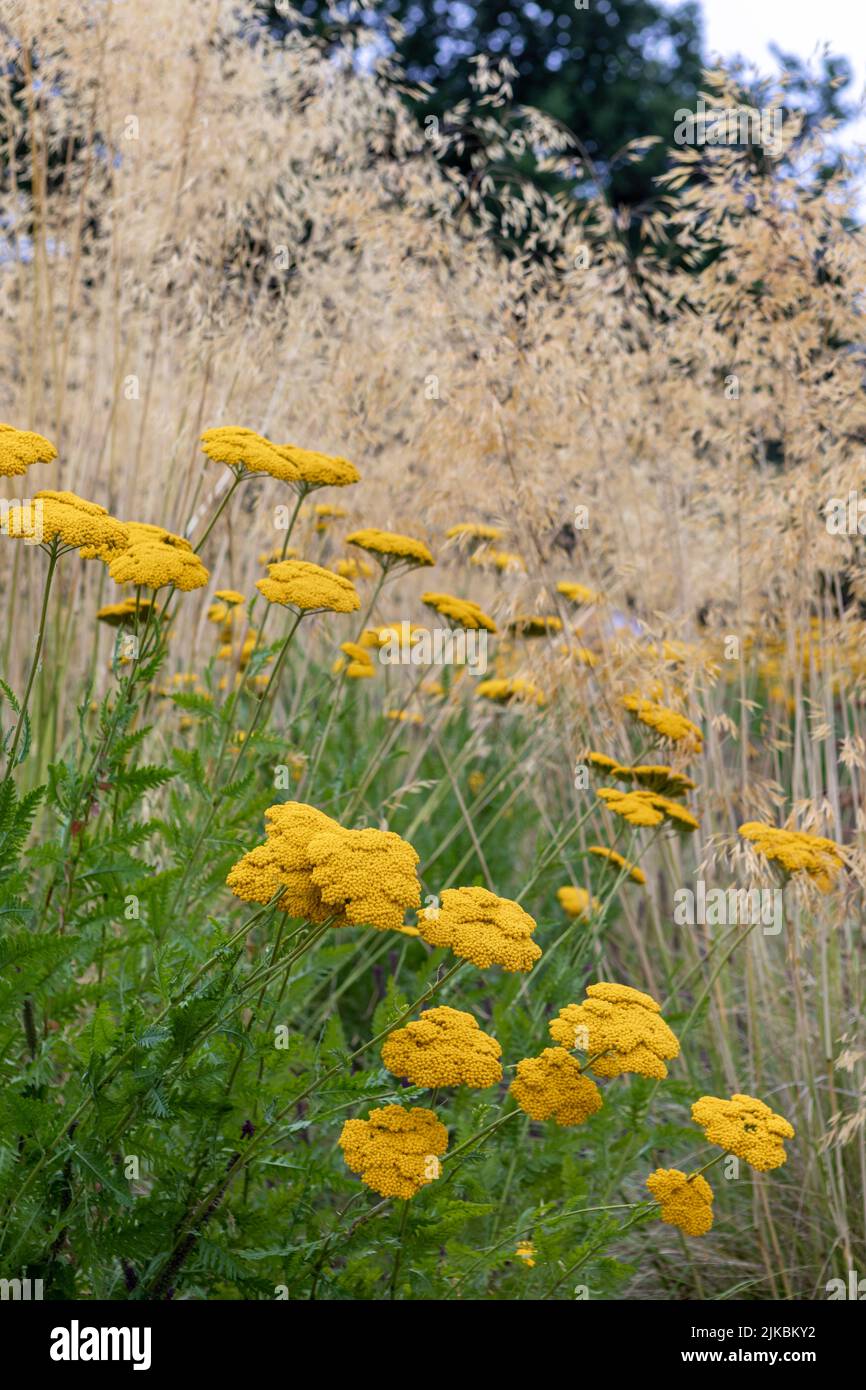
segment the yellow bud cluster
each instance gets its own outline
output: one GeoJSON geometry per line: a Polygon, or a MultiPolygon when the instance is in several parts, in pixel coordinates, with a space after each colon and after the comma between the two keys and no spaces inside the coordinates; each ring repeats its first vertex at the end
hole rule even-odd
{"type": "Polygon", "coordinates": [[[566,1048],[546,1048],[539,1057],[526,1059],[518,1063],[510,1091],[517,1103],[532,1119],[540,1121],[552,1118],[561,1126],[579,1125],[602,1107],[601,1093],[592,1079],[584,1075],[576,1058],[566,1048]]]}
{"type": "Polygon", "coordinates": [[[464,1085],[474,1088],[485,1088],[502,1080],[501,1048],[497,1040],[481,1030],[471,1014],[445,1006],[423,1011],[418,1020],[390,1034],[382,1048],[382,1062],[391,1073],[416,1085],[429,1088],[464,1085]]]}
{"type": "Polygon", "coordinates": [[[497,964],[510,972],[528,971],[541,955],[541,949],[531,938],[536,926],[534,919],[515,902],[501,898],[481,886],[445,890],[442,894],[440,908],[421,914],[418,924],[424,939],[433,946],[450,948],[457,956],[470,961],[482,970],[497,964]]]}
{"type": "Polygon", "coordinates": [[[685,1235],[698,1236],[705,1234],[711,1229],[713,1222],[713,1192],[708,1182],[699,1174],[689,1176],[677,1169],[656,1169],[646,1180],[647,1187],[660,1206],[660,1220],[679,1228],[685,1235]]]}
{"type": "Polygon", "coordinates": [[[578,1047],[594,1058],[593,1069],[599,1076],[613,1077],[629,1072],[663,1080],[667,1075],[665,1061],[677,1057],[680,1051],[678,1040],[660,1015],[660,1006],[651,996],[628,986],[609,982],[601,982],[587,986],[585,1001],[561,1009],[557,1019],[550,1022],[549,1031],[554,1041],[567,1048],[578,1047]]]}
{"type": "Polygon", "coordinates": [[[448,1141],[447,1130],[432,1111],[420,1108],[407,1109],[399,1106],[387,1106],[370,1112],[367,1120],[350,1119],[345,1122],[339,1140],[347,1166],[369,1187],[383,1197],[410,1199],[424,1186],[438,1177],[440,1172],[439,1158],[446,1152],[448,1141]]]}
{"type": "Polygon", "coordinates": [[[769,1171],[782,1165],[787,1158],[783,1141],[794,1137],[795,1131],[788,1121],[771,1110],[764,1102],[744,1094],[735,1094],[728,1100],[707,1096],[702,1097],[691,1106],[692,1119],[703,1128],[708,1141],[737,1156],[759,1171],[769,1171]]]}

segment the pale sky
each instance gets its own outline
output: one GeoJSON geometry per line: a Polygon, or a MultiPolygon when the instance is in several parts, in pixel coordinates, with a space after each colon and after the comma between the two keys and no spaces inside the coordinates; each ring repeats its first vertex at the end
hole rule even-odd
{"type": "MultiPolygon", "coordinates": [[[[823,43],[828,43],[832,51],[846,57],[852,66],[854,79],[845,94],[846,102],[859,101],[866,84],[866,17],[863,0],[701,0],[707,54],[725,57],[738,53],[767,73],[777,70],[768,48],[772,42],[804,59],[815,55],[823,43]]],[[[845,139],[866,140],[866,120],[862,119],[846,128],[845,139]]]]}

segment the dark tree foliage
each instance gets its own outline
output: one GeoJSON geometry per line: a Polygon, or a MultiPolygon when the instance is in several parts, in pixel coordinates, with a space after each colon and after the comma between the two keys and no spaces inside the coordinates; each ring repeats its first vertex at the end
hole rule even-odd
{"type": "MultiPolygon", "coordinates": [[[[653,135],[670,142],[677,107],[693,105],[701,81],[701,12],[695,0],[686,0],[677,8],[667,8],[653,0],[586,0],[587,8],[578,8],[574,0],[525,1],[501,0],[380,0],[368,7],[333,6],[318,0],[300,0],[297,8],[321,34],[337,33],[348,24],[376,29],[390,49],[388,19],[398,22],[403,32],[396,51],[409,80],[433,88],[423,110],[438,115],[470,95],[471,58],[476,54],[509,59],[516,69],[513,97],[517,103],[537,107],[570,128],[609,178],[615,202],[639,202],[650,194],[652,177],[663,165],[662,149],[640,165],[610,166],[616,153],[631,139],[653,135]]],[[[290,22],[281,4],[263,4],[273,27],[287,27],[290,22]]]]}

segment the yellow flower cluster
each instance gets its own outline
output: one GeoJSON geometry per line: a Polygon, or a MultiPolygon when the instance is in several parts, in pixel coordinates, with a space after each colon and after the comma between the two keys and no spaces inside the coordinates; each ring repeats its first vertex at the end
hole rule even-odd
{"type": "Polygon", "coordinates": [[[291,607],[303,613],[325,611],[348,613],[360,609],[360,597],[351,581],[327,569],[310,562],[299,560],[287,560],[268,565],[268,578],[257,581],[256,587],[269,602],[291,607]]]}
{"type": "Polygon", "coordinates": [[[424,1010],[419,1019],[390,1034],[382,1048],[382,1061],[389,1072],[418,1086],[430,1088],[464,1085],[474,1088],[487,1088],[502,1079],[501,1048],[497,1040],[481,1030],[471,1014],[445,1006],[424,1010]]]}
{"type": "Polygon", "coordinates": [[[372,828],[348,830],[334,824],[334,828],[317,835],[309,842],[308,853],[312,866],[312,880],[324,903],[339,909],[350,924],[367,924],[381,931],[402,928],[406,908],[417,909],[420,904],[420,887],[416,871],[418,856],[414,849],[396,833],[372,828]]]}
{"type": "Polygon", "coordinates": [[[169,584],[184,592],[205,586],[209,578],[209,572],[186,540],[159,528],[152,528],[163,532],[158,536],[142,536],[145,528],[138,522],[128,527],[132,541],[123,552],[108,562],[108,573],[118,584],[129,583],[155,591],[169,584]]]}
{"type": "Polygon", "coordinates": [[[646,1180],[647,1187],[660,1206],[660,1220],[679,1228],[685,1235],[698,1236],[705,1234],[711,1229],[713,1222],[713,1192],[708,1182],[699,1174],[689,1176],[677,1169],[656,1169],[646,1180]]]}
{"type": "Polygon", "coordinates": [[[509,1089],[520,1108],[533,1119],[539,1121],[552,1118],[561,1126],[579,1125],[601,1108],[603,1102],[600,1091],[592,1079],[584,1075],[577,1059],[562,1047],[544,1049],[539,1057],[525,1059],[517,1064],[516,1075],[509,1089]]]}
{"type": "Polygon", "coordinates": [[[451,539],[463,537],[488,540],[497,540],[502,538],[504,531],[498,527],[484,523],[459,523],[449,528],[446,532],[446,538],[451,539]]]}
{"type": "Polygon", "coordinates": [[[423,603],[441,615],[450,619],[459,626],[472,630],[483,629],[495,634],[498,630],[495,622],[476,604],[472,600],[458,598],[448,594],[425,592],[421,597],[423,603]]]}
{"type": "Polygon", "coordinates": [[[630,880],[641,885],[646,884],[646,876],[639,866],[633,864],[611,848],[600,846],[589,846],[587,852],[611,863],[624,872],[630,880]]]}
{"type": "Polygon", "coordinates": [[[363,559],[350,556],[339,560],[336,566],[336,573],[347,579],[354,580],[360,577],[370,577],[374,572],[371,566],[363,559]]]}
{"type": "MultiPolygon", "coordinates": [[[[287,444],[279,447],[279,453],[295,470],[297,479],[304,487],[306,491],[323,486],[334,486],[341,487],[357,483],[360,479],[360,474],[353,464],[344,458],[333,456],[287,444]]],[[[319,515],[346,515],[341,509],[330,509],[319,515]]]]}
{"type": "Polygon", "coordinates": [[[334,925],[367,924],[383,931],[402,927],[405,909],[420,906],[420,887],[415,870],[419,858],[410,845],[393,832],[375,829],[347,830],[316,808],[296,802],[285,802],[266,810],[266,841],[243,856],[231,869],[226,882],[233,893],[245,901],[269,903],[282,886],[286,890],[278,906],[294,917],[320,922],[334,916],[334,925]]]}
{"type": "Polygon", "coordinates": [[[616,779],[627,783],[636,782],[643,788],[666,797],[679,797],[694,789],[696,784],[684,774],[674,770],[666,765],[657,764],[626,766],[615,763],[608,769],[616,779]]]}
{"type": "Polygon", "coordinates": [[[420,914],[418,924],[423,938],[435,947],[448,947],[459,957],[470,961],[482,970],[496,964],[511,972],[528,971],[541,955],[541,949],[531,938],[536,926],[534,919],[515,902],[502,898],[481,886],[443,890],[440,908],[420,914]]]}
{"type": "Polygon", "coordinates": [[[125,549],[129,539],[127,528],[100,505],[81,498],[74,493],[40,489],[32,499],[41,504],[41,536],[34,536],[35,525],[39,525],[35,508],[13,502],[0,522],[0,527],[12,537],[28,540],[41,539],[43,543],[56,543],[63,549],[77,549],[84,559],[108,559],[125,549]]]}
{"type": "Polygon", "coordinates": [[[628,986],[606,981],[587,986],[587,999],[580,1004],[571,1004],[560,1010],[558,1018],[549,1023],[551,1038],[565,1048],[578,1046],[595,1059],[592,1066],[597,1075],[609,1078],[630,1072],[663,1080],[667,1075],[665,1061],[677,1057],[680,1050],[678,1040],[660,1015],[660,1006],[651,996],[628,986]]]}
{"type": "Polygon", "coordinates": [[[744,1094],[735,1094],[728,1100],[707,1096],[702,1097],[691,1106],[692,1119],[703,1128],[708,1141],[737,1156],[761,1172],[770,1171],[784,1164],[786,1157],[783,1140],[794,1138],[795,1131],[788,1121],[771,1110],[764,1102],[744,1094]]]}
{"type": "Polygon", "coordinates": [[[221,426],[205,430],[201,436],[202,451],[213,461],[223,463],[235,470],[243,470],[249,473],[267,473],[281,481],[296,482],[300,477],[298,468],[285,454],[281,448],[265,437],[251,429],[235,426],[221,426]]]}
{"type": "Polygon", "coordinates": [[[840,847],[832,840],[807,833],[781,829],[758,822],[748,822],[739,827],[739,836],[754,844],[756,851],[768,860],[777,862],[788,875],[804,871],[822,893],[830,892],[840,871],[844,865],[840,847]]]}
{"type": "Polygon", "coordinates": [[[352,679],[371,678],[375,676],[375,665],[370,655],[368,647],[358,643],[347,641],[340,644],[340,650],[350,658],[348,664],[339,659],[335,667],[336,672],[344,671],[346,676],[352,679]]]}
{"type": "Polygon", "coordinates": [[[622,705],[642,723],[656,732],[659,736],[674,742],[683,744],[696,752],[700,752],[703,745],[703,735],[698,726],[678,712],[655,702],[635,695],[626,695],[622,700],[622,705]]]}
{"type": "Polygon", "coordinates": [[[540,706],[546,703],[544,694],[529,681],[522,678],[499,678],[495,677],[479,683],[476,689],[476,695],[498,703],[521,702],[530,702],[540,706]]]}
{"type": "Polygon", "coordinates": [[[515,573],[526,571],[526,564],[524,560],[519,554],[500,550],[489,545],[471,556],[471,564],[482,568],[491,567],[501,572],[515,573]]]}
{"type": "Polygon", "coordinates": [[[396,563],[407,563],[411,565],[430,566],[436,562],[427,546],[419,540],[396,533],[389,532],[374,528],[364,528],[350,534],[346,539],[348,543],[353,544],[377,556],[381,564],[386,568],[396,563]]]}
{"type": "Polygon", "coordinates": [[[141,598],[137,604],[135,596],[130,596],[118,603],[105,605],[97,611],[96,618],[114,627],[145,621],[153,605],[150,599],[141,598]]]}
{"type": "Polygon", "coordinates": [[[392,1105],[371,1111],[367,1120],[350,1119],[345,1122],[339,1140],[347,1166],[369,1187],[383,1197],[410,1199],[424,1186],[438,1177],[440,1169],[439,1158],[445,1153],[448,1143],[447,1130],[432,1111],[420,1108],[407,1109],[392,1105]]]}
{"type": "Polygon", "coordinates": [[[303,493],[322,486],[344,486],[358,482],[360,478],[358,471],[348,460],[301,448],[291,444],[278,445],[252,429],[234,426],[222,426],[206,430],[201,436],[202,450],[213,461],[223,463],[237,472],[266,473],[279,480],[294,485],[303,493]]]}
{"type": "Polygon", "coordinates": [[[516,1247],[515,1254],[524,1264],[528,1268],[534,1268],[536,1264],[534,1257],[535,1253],[535,1248],[533,1243],[529,1241],[521,1241],[516,1247]]]}
{"type": "Polygon", "coordinates": [[[525,637],[539,637],[562,631],[562,620],[556,616],[530,615],[523,614],[515,617],[508,625],[508,630],[513,633],[525,637]]]}
{"type": "Polygon", "coordinates": [[[680,804],[658,793],[643,789],[627,791],[611,788],[599,788],[597,794],[614,814],[618,815],[634,826],[643,827],[658,826],[665,820],[679,830],[690,831],[698,829],[699,824],[696,818],[680,804]]]}
{"type": "Polygon", "coordinates": [[[0,424],[0,476],[17,476],[25,474],[28,468],[35,463],[53,461],[57,456],[56,447],[42,435],[6,424],[0,424]]]}
{"type": "Polygon", "coordinates": [[[556,591],[572,602],[579,605],[587,605],[599,602],[602,596],[597,592],[583,585],[566,581],[562,581],[556,584],[556,591]]]}
{"type": "Polygon", "coordinates": [[[556,896],[561,906],[568,916],[575,919],[581,919],[590,915],[590,910],[597,911],[600,907],[599,900],[593,896],[590,901],[590,894],[585,888],[573,886],[563,886],[558,889],[556,896]]]}

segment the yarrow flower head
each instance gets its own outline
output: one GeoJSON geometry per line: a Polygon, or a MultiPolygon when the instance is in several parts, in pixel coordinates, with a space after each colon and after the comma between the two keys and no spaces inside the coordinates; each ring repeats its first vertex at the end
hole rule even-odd
{"type": "Polygon", "coordinates": [[[556,591],[573,603],[584,606],[600,602],[601,595],[592,589],[581,584],[567,581],[561,581],[556,584],[556,591]]]}
{"type": "Polygon", "coordinates": [[[549,1031],[554,1041],[566,1048],[578,1047],[593,1057],[592,1067],[598,1076],[612,1077],[629,1072],[663,1080],[667,1075],[665,1061],[677,1057],[680,1051],[678,1039],[661,1017],[659,1004],[649,995],[625,985],[601,981],[586,988],[587,999],[579,1004],[571,1004],[560,1010],[558,1018],[550,1022],[549,1031]]]}
{"type": "Polygon", "coordinates": [[[432,1111],[420,1108],[408,1108],[392,1105],[371,1111],[367,1120],[350,1119],[345,1122],[339,1140],[347,1167],[361,1177],[362,1182],[383,1197],[410,1199],[424,1186],[438,1177],[440,1170],[439,1158],[447,1151],[448,1131],[432,1111]]]}
{"type": "Polygon", "coordinates": [[[382,1048],[382,1061],[389,1072],[418,1086],[430,1088],[464,1085],[474,1088],[485,1088],[502,1080],[501,1047],[497,1040],[481,1030],[471,1014],[445,1006],[422,1011],[419,1019],[390,1034],[382,1048]]]}
{"type": "Polygon", "coordinates": [[[426,911],[420,915],[418,923],[423,938],[433,946],[448,947],[459,957],[470,961],[482,970],[497,965],[511,972],[528,971],[541,956],[541,949],[531,938],[536,926],[534,919],[515,902],[501,898],[481,886],[443,890],[439,908],[431,913],[426,911]]]}
{"type": "Polygon", "coordinates": [[[561,632],[563,626],[560,617],[553,615],[531,615],[523,614],[515,617],[508,625],[508,630],[514,634],[529,638],[534,637],[540,637],[554,633],[561,632]]]}
{"type": "Polygon", "coordinates": [[[279,452],[295,470],[301,491],[306,492],[325,486],[343,487],[360,481],[360,474],[353,464],[344,458],[305,449],[289,444],[278,446],[279,452]]]}
{"type": "Polygon", "coordinates": [[[476,688],[476,696],[497,703],[533,703],[542,707],[546,702],[544,694],[532,683],[522,678],[493,678],[480,682],[476,688]]]}
{"type": "Polygon", "coordinates": [[[695,783],[683,773],[674,770],[666,765],[656,764],[625,766],[614,763],[610,760],[609,770],[617,780],[628,783],[637,782],[641,788],[668,797],[681,797],[686,791],[695,789],[695,783]]]}
{"type": "Polygon", "coordinates": [[[0,424],[0,476],[19,476],[25,474],[28,468],[35,463],[53,461],[57,456],[57,449],[51,442],[41,435],[32,431],[22,430],[7,424],[0,424]]]}
{"type": "Polygon", "coordinates": [[[787,1158],[783,1141],[794,1138],[795,1132],[790,1123],[759,1099],[742,1094],[735,1094],[728,1100],[707,1096],[702,1097],[691,1106],[692,1119],[702,1128],[708,1141],[744,1160],[758,1171],[770,1171],[784,1164],[787,1158]]]}
{"type": "Polygon", "coordinates": [[[604,772],[615,772],[619,765],[615,759],[605,754],[595,751],[590,751],[587,755],[587,760],[591,766],[595,767],[604,772]]]}
{"type": "Polygon", "coordinates": [[[98,610],[96,615],[97,619],[113,627],[119,627],[145,621],[153,605],[150,599],[140,598],[137,603],[136,597],[132,595],[115,604],[105,605],[98,610]]]}
{"type": "Polygon", "coordinates": [[[683,715],[676,711],[653,701],[636,695],[625,695],[622,700],[623,706],[640,722],[653,730],[661,737],[676,743],[680,743],[695,752],[701,752],[703,744],[703,736],[699,727],[683,715]]]}
{"type": "Polygon", "coordinates": [[[237,426],[221,426],[205,430],[201,436],[201,445],[204,453],[213,461],[225,464],[239,477],[248,474],[266,473],[284,482],[297,482],[300,478],[299,468],[285,453],[282,448],[254,430],[237,426]]]}
{"type": "Polygon", "coordinates": [[[830,892],[844,863],[839,845],[829,839],[804,832],[781,829],[758,822],[748,822],[739,827],[739,836],[754,844],[756,851],[768,860],[778,863],[784,872],[791,875],[803,871],[822,893],[830,892]]]}
{"type": "Polygon", "coordinates": [[[366,646],[351,641],[347,641],[340,644],[340,650],[351,659],[347,663],[339,659],[334,668],[336,672],[344,671],[348,678],[354,679],[373,678],[376,673],[376,667],[366,646]]]}
{"type": "Polygon", "coordinates": [[[396,833],[374,829],[347,830],[313,806],[287,801],[266,810],[266,841],[243,856],[228,874],[227,886],[244,901],[269,903],[282,886],[287,890],[277,905],[290,915],[318,922],[333,916],[335,925],[364,924],[383,930],[402,928],[405,909],[420,906],[420,887],[415,870],[419,859],[413,848],[396,833]]]}
{"type": "MultiPolygon", "coordinates": [[[[113,517],[100,505],[81,498],[74,493],[49,490],[36,491],[33,501],[41,503],[40,538],[42,545],[55,544],[61,553],[77,548],[84,559],[107,559],[123,550],[128,545],[128,533],[125,525],[113,517]]],[[[33,508],[10,504],[7,514],[0,519],[0,527],[14,538],[34,539],[33,508]]]]}
{"type": "Polygon", "coordinates": [[[606,804],[611,811],[633,825],[640,827],[657,826],[666,821],[679,831],[692,831],[699,828],[699,822],[688,810],[677,802],[658,793],[641,788],[633,791],[624,791],[614,788],[599,788],[596,793],[606,804]]]}
{"type": "Polygon", "coordinates": [[[593,1080],[584,1075],[577,1059],[564,1048],[546,1048],[539,1057],[521,1060],[517,1065],[515,1078],[511,1084],[510,1091],[520,1108],[534,1120],[540,1121],[553,1118],[559,1126],[579,1125],[602,1107],[601,1093],[593,1080]]]}
{"type": "Polygon", "coordinates": [[[268,577],[257,581],[256,586],[268,601],[292,608],[302,613],[325,611],[348,613],[360,609],[360,597],[351,581],[327,569],[310,562],[299,560],[287,560],[268,565],[268,577]]]}
{"type": "Polygon", "coordinates": [[[503,538],[504,530],[499,527],[485,523],[459,523],[449,528],[445,534],[448,539],[464,538],[491,540],[497,540],[503,538]]]}
{"type": "Polygon", "coordinates": [[[623,871],[630,880],[641,885],[646,885],[646,876],[639,866],[633,864],[613,849],[602,846],[588,846],[587,852],[599,858],[606,860],[616,866],[619,870],[623,871]]]}
{"type": "Polygon", "coordinates": [[[282,887],[285,891],[278,903],[279,908],[294,917],[320,923],[335,915],[335,925],[344,924],[346,919],[323,902],[320,892],[312,880],[313,864],[307,851],[311,840],[322,831],[340,831],[338,823],[316,808],[302,803],[290,801],[270,807],[266,812],[266,841],[245,854],[231,869],[226,881],[231,891],[244,901],[268,904],[282,887]]]}
{"type": "Polygon", "coordinates": [[[204,587],[209,581],[209,572],[191,546],[182,538],[166,532],[165,538],[135,540],[121,553],[108,562],[108,573],[118,584],[129,583],[154,590],[170,585],[185,592],[204,587]]]}
{"type": "Polygon", "coordinates": [[[585,889],[581,887],[571,886],[562,886],[557,891],[556,895],[560,905],[569,917],[577,920],[589,917],[591,911],[597,911],[600,907],[600,902],[585,889]]]}
{"type": "Polygon", "coordinates": [[[689,1176],[677,1169],[656,1169],[646,1180],[647,1187],[660,1206],[659,1216],[662,1221],[677,1227],[686,1235],[699,1236],[707,1233],[713,1225],[713,1192],[708,1182],[699,1174],[689,1176]]]}
{"type": "Polygon", "coordinates": [[[338,827],[314,836],[307,848],[312,867],[311,878],[324,903],[339,909],[348,923],[369,925],[379,930],[394,930],[402,927],[406,908],[416,909],[420,906],[421,894],[416,869],[419,857],[413,848],[396,833],[372,828],[349,830],[338,827]]]}
{"type": "Polygon", "coordinates": [[[448,594],[428,592],[421,595],[422,602],[442,616],[448,618],[458,626],[472,630],[483,629],[494,634],[498,631],[496,624],[477,604],[470,600],[458,598],[448,594]]]}
{"type": "Polygon", "coordinates": [[[494,568],[502,573],[517,573],[526,571],[526,563],[522,556],[516,553],[497,549],[489,545],[472,555],[470,563],[481,568],[494,568]]]}
{"type": "Polygon", "coordinates": [[[388,532],[375,528],[366,528],[355,531],[346,537],[347,543],[355,545],[376,557],[383,569],[387,570],[402,565],[412,567],[433,565],[435,561],[428,547],[422,541],[397,533],[388,532]]]}

